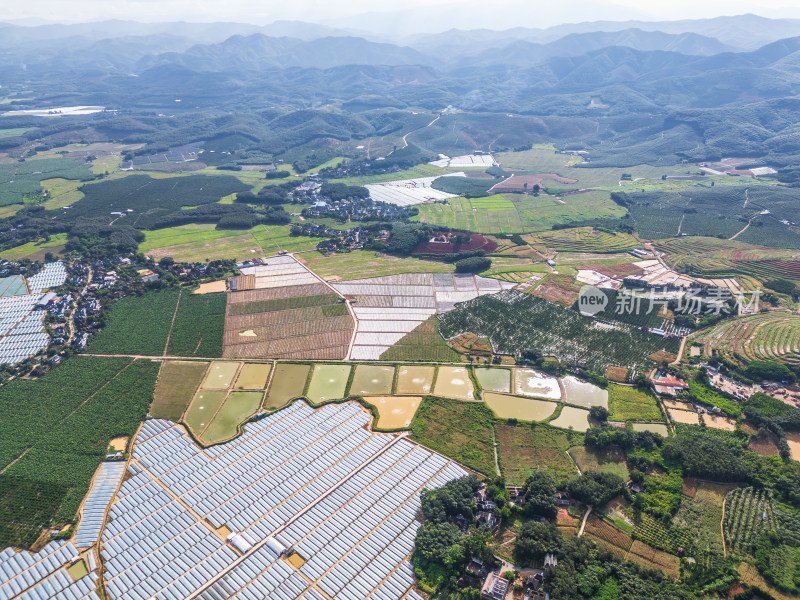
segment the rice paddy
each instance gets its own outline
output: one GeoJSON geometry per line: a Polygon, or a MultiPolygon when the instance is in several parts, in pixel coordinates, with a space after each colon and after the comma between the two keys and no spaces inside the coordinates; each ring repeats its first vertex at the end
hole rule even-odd
{"type": "Polygon", "coordinates": [[[511,380],[511,372],[509,369],[497,368],[475,367],[475,375],[481,387],[485,390],[496,392],[510,392],[511,380]]]}
{"type": "Polygon", "coordinates": [[[303,396],[307,379],[311,369],[310,365],[286,363],[288,364],[278,364],[275,368],[273,379],[265,401],[264,407],[268,409],[277,409],[283,407],[290,401],[296,398],[303,396]]]}
{"type": "Polygon", "coordinates": [[[340,399],[344,398],[351,367],[349,365],[329,364],[321,364],[314,367],[308,389],[305,395],[312,404],[319,404],[329,400],[340,399]]]}
{"type": "Polygon", "coordinates": [[[409,427],[422,400],[422,396],[383,396],[377,397],[372,396],[365,397],[365,401],[375,406],[378,412],[378,416],[377,427],[381,429],[397,429],[409,427]]]}
{"type": "Polygon", "coordinates": [[[565,429],[571,429],[575,431],[586,432],[589,428],[589,411],[569,406],[564,406],[559,416],[548,423],[553,426],[565,429]]]}
{"type": "Polygon", "coordinates": [[[465,400],[474,400],[474,388],[466,368],[444,366],[439,368],[433,395],[449,398],[465,400]]]}
{"type": "Polygon", "coordinates": [[[524,397],[503,394],[492,392],[484,392],[483,399],[487,405],[499,418],[508,419],[515,419],[527,421],[541,421],[546,419],[554,413],[557,407],[556,403],[524,397]]]}
{"type": "Polygon", "coordinates": [[[515,369],[515,382],[514,393],[523,395],[539,397],[553,400],[557,400],[561,399],[561,390],[558,380],[553,377],[546,376],[532,369],[515,369]]]}
{"type": "Polygon", "coordinates": [[[394,377],[394,367],[373,365],[357,365],[350,390],[350,395],[378,395],[391,394],[394,377]]]}
{"type": "Polygon", "coordinates": [[[228,389],[233,381],[239,369],[241,363],[237,362],[219,361],[212,362],[202,386],[205,389],[228,389]]]}
{"type": "Polygon", "coordinates": [[[568,376],[561,379],[565,392],[567,403],[588,408],[595,406],[599,406],[608,409],[608,402],[609,396],[608,391],[592,384],[578,379],[573,376],[568,376]]]}
{"type": "Polygon", "coordinates": [[[430,394],[435,372],[435,367],[431,366],[399,366],[397,375],[396,390],[396,394],[430,394]]]}

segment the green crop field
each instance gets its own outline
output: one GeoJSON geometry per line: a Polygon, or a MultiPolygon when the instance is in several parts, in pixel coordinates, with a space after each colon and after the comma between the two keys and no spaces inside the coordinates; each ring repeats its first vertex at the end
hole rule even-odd
{"type": "Polygon", "coordinates": [[[357,176],[330,180],[334,183],[343,183],[347,185],[363,185],[371,183],[377,183],[424,177],[439,176],[457,170],[444,169],[431,165],[421,164],[407,170],[391,173],[375,175],[361,176],[357,176]]]}
{"type": "Polygon", "coordinates": [[[433,315],[399,340],[395,345],[391,347],[381,356],[381,360],[396,361],[422,361],[445,362],[459,362],[462,358],[444,340],[438,332],[438,317],[433,315]]]}
{"type": "Polygon", "coordinates": [[[177,261],[186,262],[225,259],[234,259],[243,260],[249,258],[275,254],[283,250],[294,252],[315,249],[320,239],[301,236],[290,236],[290,225],[259,225],[249,230],[217,230],[213,224],[190,224],[151,231],[147,231],[145,241],[140,244],[140,251],[156,258],[171,256],[177,261]]]}
{"type": "Polygon", "coordinates": [[[225,313],[227,297],[225,293],[199,294],[193,294],[184,290],[181,294],[177,309],[170,333],[167,354],[171,356],[187,356],[222,357],[222,352],[225,313]]]}
{"type": "Polygon", "coordinates": [[[636,518],[636,524],[633,535],[635,539],[638,539],[656,548],[677,555],[679,547],[691,548],[693,543],[693,537],[689,530],[663,521],[645,512],[640,512],[636,518]]]}
{"type": "Polygon", "coordinates": [[[521,485],[533,471],[544,471],[551,475],[558,484],[563,484],[568,480],[577,476],[578,472],[567,451],[570,447],[583,443],[583,437],[581,433],[553,428],[543,424],[515,424],[499,423],[496,425],[498,446],[502,470],[508,485],[521,485]]]}
{"type": "Polygon", "coordinates": [[[352,252],[327,256],[317,252],[304,253],[297,257],[318,275],[324,279],[338,278],[344,280],[365,278],[408,273],[423,273],[452,272],[455,268],[453,264],[425,260],[414,258],[399,258],[372,251],[358,250],[352,252]]]}
{"type": "Polygon", "coordinates": [[[91,337],[86,352],[98,354],[135,354],[161,356],[165,349],[179,295],[179,289],[166,289],[146,293],[140,296],[126,296],[117,301],[112,307],[108,323],[96,336],[91,337]]]}
{"type": "Polygon", "coordinates": [[[159,365],[150,361],[115,358],[76,357],[57,367],[41,378],[33,380],[16,379],[0,388],[0,437],[3,441],[0,455],[0,545],[28,546],[38,537],[42,527],[72,520],[96,469],[105,456],[109,441],[116,436],[132,436],[145,415],[152,398],[159,365]]]}
{"type": "Polygon", "coordinates": [[[411,424],[412,439],[463,464],[468,467],[489,476],[495,473],[493,442],[493,416],[490,410],[481,403],[456,401],[425,396],[411,424]]]}
{"type": "Polygon", "coordinates": [[[609,407],[610,413],[609,420],[620,421],[651,422],[664,422],[664,417],[658,406],[656,398],[649,392],[632,387],[613,384],[609,384],[608,388],[609,394],[609,407]]]}
{"type": "Polygon", "coordinates": [[[585,193],[566,195],[561,198],[544,194],[538,196],[518,194],[506,194],[473,199],[455,198],[448,200],[449,204],[424,204],[419,207],[420,213],[416,219],[427,223],[480,233],[518,233],[548,230],[554,225],[594,219],[612,219],[624,216],[626,210],[611,201],[608,191],[591,191],[585,193]]]}
{"type": "Polygon", "coordinates": [[[66,243],[67,233],[53,234],[48,241],[42,240],[38,242],[31,242],[0,252],[0,258],[7,260],[16,261],[26,258],[33,260],[44,260],[44,255],[48,252],[57,253],[64,249],[66,243]]]}

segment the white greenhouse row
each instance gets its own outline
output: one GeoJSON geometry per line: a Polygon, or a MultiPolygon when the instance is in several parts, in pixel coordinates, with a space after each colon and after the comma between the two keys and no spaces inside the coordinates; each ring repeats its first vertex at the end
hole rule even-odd
{"type": "Polygon", "coordinates": [[[420,600],[411,590],[414,579],[407,559],[413,548],[420,491],[466,474],[457,464],[399,437],[367,431],[370,414],[354,402],[313,409],[301,401],[246,426],[243,435],[233,441],[201,450],[181,428],[168,421],[146,420],[135,442],[129,473],[109,511],[110,521],[102,533],[106,588],[112,598],[139,599],[223,598],[305,600],[338,599],[420,600]],[[292,547],[306,562],[298,569],[278,555],[284,547],[292,547]],[[229,545],[219,531],[230,531],[238,546],[229,545]]]}
{"type": "Polygon", "coordinates": [[[93,481],[92,486],[81,510],[81,517],[75,538],[76,545],[80,548],[89,547],[96,543],[100,535],[108,505],[114,495],[125,472],[125,463],[121,461],[115,462],[102,462],[93,481]]]}
{"type": "Polygon", "coordinates": [[[47,600],[56,598],[60,600],[100,600],[95,591],[97,586],[98,575],[93,572],[97,567],[90,554],[89,574],[75,581],[65,568],[78,559],[78,552],[73,544],[66,542],[51,542],[37,553],[21,552],[8,548],[0,552],[0,600],[47,600]]]}
{"type": "Polygon", "coordinates": [[[27,279],[28,285],[32,294],[40,294],[45,290],[61,286],[67,280],[67,270],[63,263],[59,262],[45,263],[43,270],[27,279]]]}

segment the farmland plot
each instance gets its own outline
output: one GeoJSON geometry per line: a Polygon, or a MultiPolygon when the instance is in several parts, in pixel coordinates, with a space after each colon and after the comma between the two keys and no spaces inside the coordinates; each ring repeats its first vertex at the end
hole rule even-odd
{"type": "MultiPolygon", "coordinates": [[[[385,182],[364,185],[370,191],[370,196],[373,200],[401,206],[408,206],[457,197],[457,195],[438,190],[431,187],[432,182],[439,177],[425,177],[419,178],[385,182]]],[[[444,175],[451,176],[467,177],[464,172],[444,175]]]]}
{"type": "Polygon", "coordinates": [[[496,352],[519,356],[523,350],[536,349],[549,356],[554,356],[564,363],[584,366],[595,372],[604,372],[608,365],[629,366],[646,363],[646,356],[663,347],[677,351],[681,339],[666,339],[640,330],[635,326],[623,323],[606,323],[579,314],[576,310],[568,309],[539,298],[513,291],[505,291],[495,295],[483,296],[459,305],[453,310],[440,317],[440,331],[446,339],[468,332],[490,339],[496,352]]]}
{"type": "Polygon", "coordinates": [[[583,435],[577,432],[569,432],[543,425],[520,424],[514,425],[498,423],[496,427],[497,431],[498,450],[504,475],[508,485],[521,485],[533,471],[543,471],[551,475],[557,483],[564,483],[578,474],[574,464],[566,452],[570,447],[583,442],[583,435]]]}
{"type": "Polygon", "coordinates": [[[241,269],[242,274],[233,281],[233,290],[229,294],[226,314],[223,357],[262,358],[345,359],[352,334],[354,323],[342,298],[304,266],[290,256],[280,256],[268,260],[266,265],[241,269]]]}
{"type": "Polygon", "coordinates": [[[331,284],[335,290],[351,301],[358,324],[350,359],[375,360],[432,316],[452,309],[455,304],[481,295],[497,293],[511,284],[468,274],[438,274],[418,273],[363,279],[331,284]]]}
{"type": "Polygon", "coordinates": [[[204,362],[164,361],[162,365],[159,374],[153,402],[150,409],[151,415],[156,418],[162,418],[176,421],[180,419],[193,398],[195,391],[200,385],[205,375],[208,364],[204,362]]]}

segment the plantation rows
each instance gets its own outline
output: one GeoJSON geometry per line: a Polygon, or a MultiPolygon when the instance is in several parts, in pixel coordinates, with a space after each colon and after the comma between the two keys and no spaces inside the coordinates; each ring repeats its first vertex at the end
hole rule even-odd
{"type": "Polygon", "coordinates": [[[594,234],[592,228],[577,228],[538,233],[531,236],[531,244],[539,245],[565,252],[588,252],[609,253],[626,252],[637,245],[635,238],[626,234],[616,234],[599,231],[594,234]]]}
{"type": "Polygon", "coordinates": [[[763,313],[725,322],[693,335],[691,341],[704,345],[706,355],[710,356],[714,350],[730,355],[736,352],[748,360],[781,360],[792,363],[800,361],[800,317],[783,312],[763,313]]]}
{"type": "Polygon", "coordinates": [[[184,291],[181,295],[170,335],[167,354],[173,356],[187,356],[220,357],[222,353],[226,304],[226,294],[220,293],[197,295],[184,291]]]}
{"type": "Polygon", "coordinates": [[[662,349],[675,353],[680,345],[680,338],[667,339],[642,331],[626,323],[606,323],[580,315],[577,311],[565,308],[540,298],[513,291],[507,291],[496,295],[485,296],[460,304],[453,310],[440,317],[440,331],[446,339],[468,332],[490,339],[493,346],[499,353],[517,355],[528,349],[537,349],[547,356],[554,356],[564,363],[584,366],[596,372],[604,372],[608,365],[632,367],[646,362],[649,354],[662,349]]]}
{"type": "Polygon", "coordinates": [[[693,544],[693,539],[691,533],[685,529],[670,524],[666,524],[662,521],[645,512],[641,512],[639,516],[639,522],[637,523],[633,533],[633,537],[646,543],[654,548],[662,550],[671,554],[678,554],[678,548],[691,548],[693,544]]]}
{"type": "Polygon", "coordinates": [[[729,550],[752,554],[761,532],[773,529],[772,504],[772,490],[757,490],[750,488],[733,490],[727,495],[723,527],[729,550]]]}
{"type": "Polygon", "coordinates": [[[7,498],[24,495],[31,486],[47,493],[38,496],[42,504],[25,512],[3,511],[0,497],[0,525],[12,525],[28,517],[28,526],[35,526],[42,515],[51,514],[56,508],[55,521],[60,522],[72,519],[88,489],[92,475],[104,457],[110,439],[120,435],[131,436],[146,413],[153,394],[158,365],[150,361],[133,361],[123,358],[100,358],[78,357],[66,362],[38,380],[15,379],[0,389],[0,439],[4,440],[1,468],[8,467],[4,475],[16,483],[5,491],[7,498]]]}

